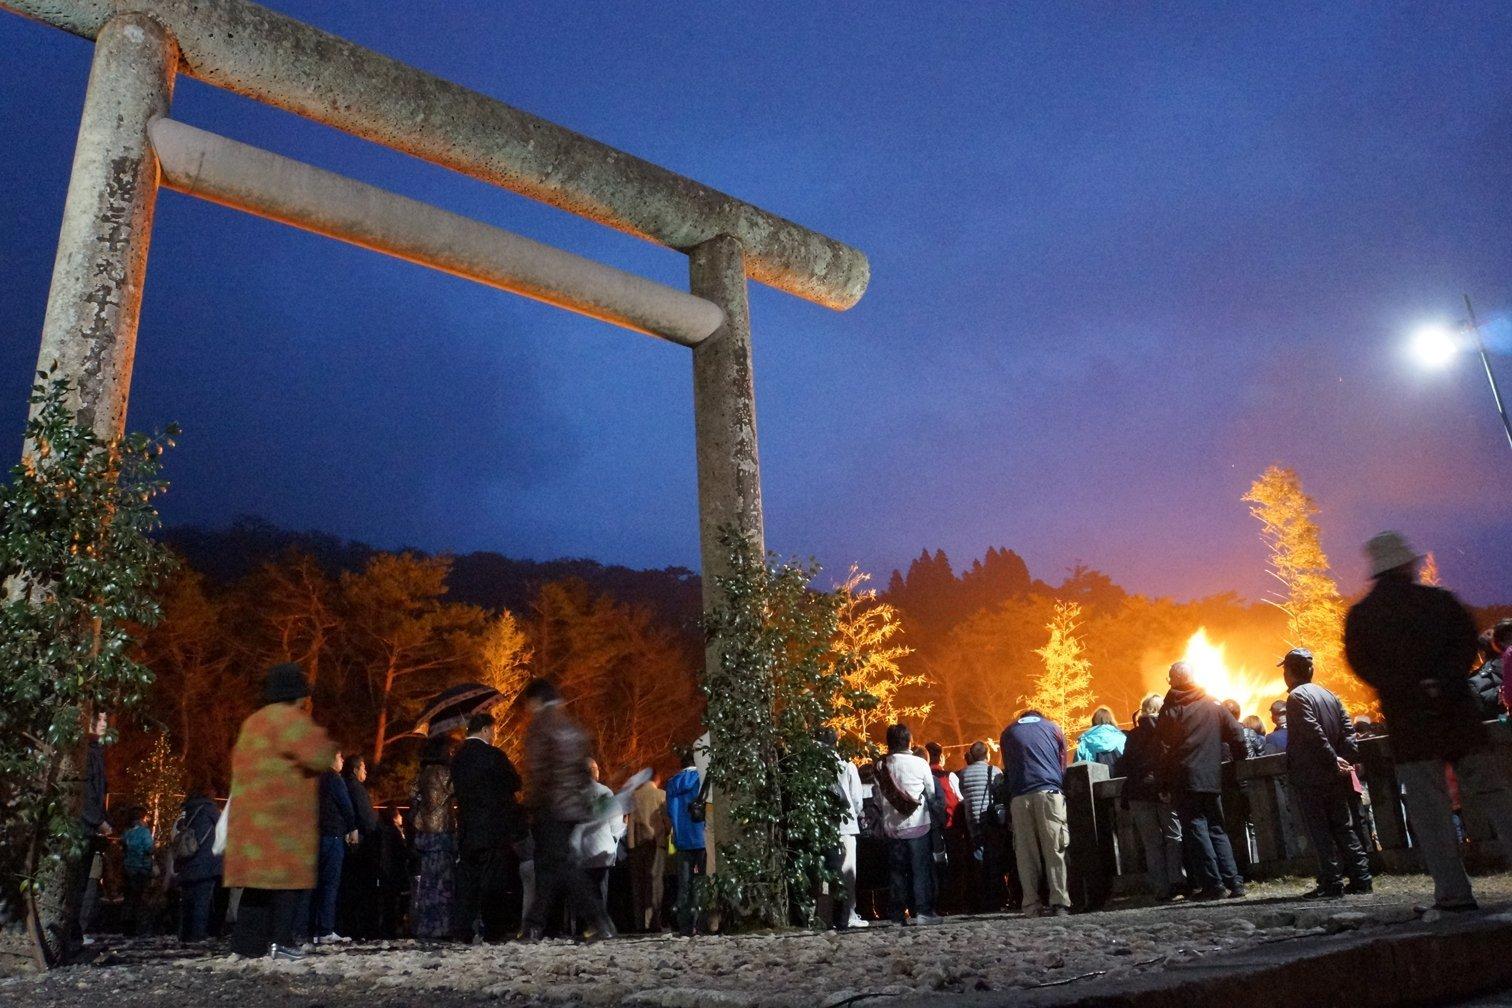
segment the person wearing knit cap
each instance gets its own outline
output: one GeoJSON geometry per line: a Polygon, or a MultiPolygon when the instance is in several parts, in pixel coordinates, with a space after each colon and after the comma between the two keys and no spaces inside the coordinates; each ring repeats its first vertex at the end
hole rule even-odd
{"type": "Polygon", "coordinates": [[[1421,557],[1400,533],[1388,531],[1373,537],[1364,547],[1373,588],[1347,612],[1344,635],[1345,657],[1356,675],[1376,691],[1390,729],[1391,747],[1412,830],[1434,882],[1436,910],[1452,912],[1476,909],[1476,902],[1462,862],[1445,775],[1446,762],[1454,767],[1463,803],[1472,811],[1478,809],[1491,823],[1504,850],[1512,854],[1512,793],[1490,745],[1468,677],[1478,652],[1475,622],[1463,604],[1446,589],[1417,583],[1421,557]]]}
{"type": "Polygon", "coordinates": [[[299,959],[299,913],[316,881],[316,780],[337,753],[335,742],[311,719],[308,682],[299,666],[287,663],[270,668],[263,679],[262,706],[244,721],[232,752],[232,774],[224,859],[224,885],[245,888],[233,948],[243,954],[268,955],[277,959],[299,959]]]}

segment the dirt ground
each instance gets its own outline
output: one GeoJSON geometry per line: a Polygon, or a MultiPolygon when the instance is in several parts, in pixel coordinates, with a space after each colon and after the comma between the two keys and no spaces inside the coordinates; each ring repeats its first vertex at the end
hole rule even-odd
{"type": "MultiPolygon", "coordinates": [[[[1020,990],[1160,970],[1168,964],[1273,943],[1296,942],[1301,949],[1313,936],[1344,931],[1384,930],[1418,919],[1413,905],[1432,902],[1426,877],[1379,877],[1375,894],[1316,904],[1296,898],[1309,886],[1300,880],[1257,885],[1247,900],[1159,907],[1126,905],[1069,918],[1029,920],[1002,915],[950,918],[940,926],[924,928],[875,927],[843,934],[794,933],[684,939],[670,936],[632,937],[586,947],[560,942],[469,947],[435,943],[371,942],[315,952],[299,964],[233,958],[218,948],[180,949],[166,939],[106,943],[92,964],[0,982],[0,1005],[36,1008],[157,1008],[225,1004],[248,1008],[370,1008],[377,1004],[410,1004],[436,1008],[481,1004],[721,1006],[800,1008],[883,1003],[890,996],[936,992],[947,1005],[950,993],[1020,990]]],[[[1512,874],[1478,878],[1477,893],[1488,911],[1512,907],[1512,874]]]]}

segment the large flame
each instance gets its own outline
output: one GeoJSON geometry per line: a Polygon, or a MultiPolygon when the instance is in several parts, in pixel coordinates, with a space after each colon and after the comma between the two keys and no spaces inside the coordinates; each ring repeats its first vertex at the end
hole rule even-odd
{"type": "Polygon", "coordinates": [[[1240,703],[1241,717],[1257,713],[1268,724],[1267,712],[1272,701],[1285,695],[1284,681],[1277,675],[1250,674],[1244,667],[1234,668],[1225,657],[1225,645],[1211,641],[1205,627],[1200,627],[1188,640],[1182,659],[1193,669],[1197,683],[1218,702],[1232,699],[1240,703]]]}

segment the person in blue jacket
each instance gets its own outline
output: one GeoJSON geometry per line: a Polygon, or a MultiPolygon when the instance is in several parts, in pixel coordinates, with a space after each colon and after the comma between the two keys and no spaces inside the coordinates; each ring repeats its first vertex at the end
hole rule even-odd
{"type": "Polygon", "coordinates": [[[682,770],[668,781],[666,788],[667,814],[671,824],[678,884],[676,914],[680,934],[687,935],[694,934],[698,901],[706,870],[706,831],[701,815],[696,821],[690,809],[701,799],[702,783],[691,749],[681,753],[682,770]]]}
{"type": "Polygon", "coordinates": [[[1082,735],[1077,745],[1074,758],[1074,762],[1096,762],[1113,767],[1125,749],[1126,734],[1117,727],[1114,715],[1110,708],[1102,705],[1094,711],[1090,729],[1082,735]]]}

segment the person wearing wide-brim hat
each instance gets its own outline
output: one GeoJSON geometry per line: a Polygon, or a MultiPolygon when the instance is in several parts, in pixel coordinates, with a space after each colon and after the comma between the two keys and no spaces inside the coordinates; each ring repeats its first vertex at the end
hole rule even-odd
{"type": "Polygon", "coordinates": [[[263,705],[243,722],[232,755],[232,777],[224,859],[224,885],[245,888],[234,946],[240,953],[299,959],[299,911],[316,880],[317,844],[317,776],[330,765],[338,747],[311,717],[308,681],[299,666],[284,663],[267,670],[262,690],[263,705]]]}
{"type": "Polygon", "coordinates": [[[1477,656],[1477,635],[1472,616],[1453,594],[1441,588],[1419,584],[1416,577],[1422,558],[1400,533],[1387,531],[1372,538],[1364,547],[1374,587],[1347,613],[1344,638],[1346,658],[1356,674],[1377,692],[1390,729],[1391,746],[1414,834],[1435,883],[1435,906],[1442,911],[1472,910],[1477,906],[1461,860],[1444,773],[1445,763],[1454,765],[1463,803],[1479,807],[1492,824],[1507,853],[1512,856],[1512,794],[1493,755],[1467,677],[1477,656]]]}

